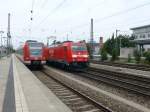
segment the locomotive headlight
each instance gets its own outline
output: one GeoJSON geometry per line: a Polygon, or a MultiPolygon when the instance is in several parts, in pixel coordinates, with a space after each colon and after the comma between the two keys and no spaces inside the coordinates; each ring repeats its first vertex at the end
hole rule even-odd
{"type": "Polygon", "coordinates": [[[90,56],[86,55],[83,55],[84,58],[88,58],[90,56]]]}
{"type": "Polygon", "coordinates": [[[73,58],[77,58],[77,55],[72,55],[73,58]]]}
{"type": "Polygon", "coordinates": [[[24,58],[27,60],[30,58],[28,57],[24,58]]]}

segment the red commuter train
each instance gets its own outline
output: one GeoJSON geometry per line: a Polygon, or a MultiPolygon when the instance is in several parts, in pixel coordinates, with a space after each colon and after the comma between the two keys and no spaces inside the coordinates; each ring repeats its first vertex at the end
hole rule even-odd
{"type": "Polygon", "coordinates": [[[89,57],[87,49],[85,42],[75,42],[77,43],[70,41],[64,41],[66,42],[54,44],[48,47],[47,52],[47,61],[51,63],[59,63],[59,65],[63,66],[61,67],[72,68],[70,67],[75,68],[84,68],[88,66],[89,64],[89,57]]]}
{"type": "Polygon", "coordinates": [[[22,47],[17,50],[17,54],[18,54],[17,56],[23,61],[25,65],[36,65],[40,66],[46,63],[46,51],[45,51],[46,49],[43,43],[32,40],[27,40],[29,41],[26,41],[24,45],[22,46],[24,47],[22,47]]]}

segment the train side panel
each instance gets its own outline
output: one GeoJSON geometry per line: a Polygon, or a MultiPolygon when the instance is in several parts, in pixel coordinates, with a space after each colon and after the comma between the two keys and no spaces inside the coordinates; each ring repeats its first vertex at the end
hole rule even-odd
{"type": "Polygon", "coordinates": [[[88,54],[87,49],[86,49],[84,44],[78,43],[74,44],[73,42],[65,42],[67,43],[63,43],[58,45],[54,45],[49,48],[49,56],[48,60],[51,61],[63,64],[63,65],[65,64],[66,66],[81,67],[87,67],[89,63],[88,54]]]}

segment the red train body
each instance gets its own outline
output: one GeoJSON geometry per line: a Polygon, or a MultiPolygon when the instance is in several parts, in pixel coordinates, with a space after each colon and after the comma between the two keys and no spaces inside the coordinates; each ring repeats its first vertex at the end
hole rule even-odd
{"type": "Polygon", "coordinates": [[[17,51],[18,54],[20,54],[19,57],[26,65],[42,65],[46,63],[46,49],[43,43],[37,42],[38,41],[33,41],[29,40],[31,41],[26,41],[22,48],[19,48],[17,51]]]}
{"type": "Polygon", "coordinates": [[[89,63],[89,59],[88,52],[86,46],[87,45],[83,42],[81,42],[75,43],[71,41],[66,41],[68,42],[59,43],[61,44],[56,44],[49,46],[48,50],[47,51],[47,58],[48,62],[54,62],[61,63],[61,66],[66,67],[64,66],[71,67],[87,67],[89,63]]]}

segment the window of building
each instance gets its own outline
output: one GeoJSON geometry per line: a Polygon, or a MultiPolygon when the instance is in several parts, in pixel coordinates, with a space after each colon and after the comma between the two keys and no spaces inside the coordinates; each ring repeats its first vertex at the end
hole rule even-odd
{"type": "Polygon", "coordinates": [[[150,32],[148,35],[148,38],[150,38],[150,32]]]}
{"type": "Polygon", "coordinates": [[[144,33],[143,36],[144,39],[146,37],[144,33]]]}

